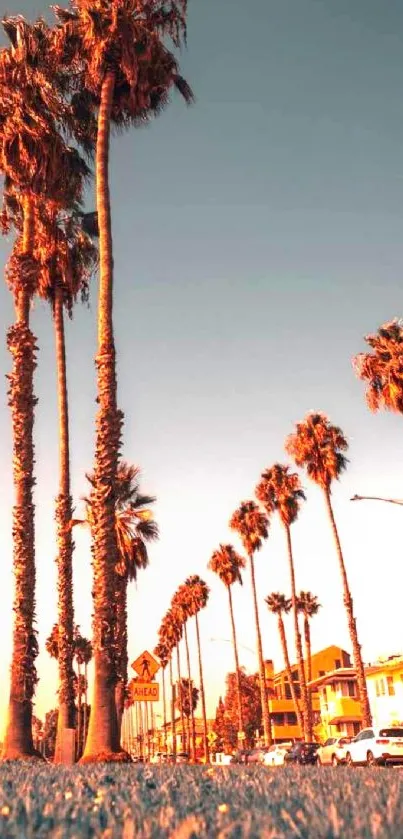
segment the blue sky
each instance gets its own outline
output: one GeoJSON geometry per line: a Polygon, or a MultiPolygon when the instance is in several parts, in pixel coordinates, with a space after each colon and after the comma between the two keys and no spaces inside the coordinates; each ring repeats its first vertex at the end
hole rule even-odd
{"type": "MultiPolygon", "coordinates": [[[[130,591],[130,652],[133,657],[156,643],[156,632],[174,589],[192,572],[206,577],[213,591],[203,622],[210,713],[214,710],[225,672],[233,666],[229,645],[208,639],[231,637],[224,590],[205,568],[219,542],[233,541],[226,522],[240,501],[249,498],[263,468],[285,458],[282,442],[309,409],[323,410],[346,431],[350,444],[350,468],[333,495],[351,583],[365,659],[402,650],[402,631],[395,617],[400,611],[403,574],[400,558],[402,511],[393,505],[348,502],[355,492],[403,497],[403,418],[368,413],[362,387],[353,374],[350,357],[364,348],[363,337],[388,319],[402,316],[403,84],[403,12],[397,1],[359,0],[253,0],[247,6],[239,0],[191,0],[189,16],[189,46],[181,62],[198,100],[190,109],[176,99],[154,125],[112,139],[111,166],[116,289],[115,306],[120,403],[125,413],[123,457],[142,466],[144,489],[158,495],[157,515],[161,530],[161,541],[150,550],[151,566],[130,591]]],[[[54,353],[51,320],[46,305],[36,302],[31,322],[39,344],[36,392],[39,398],[36,423],[38,612],[41,647],[56,617],[53,499],[57,491],[57,438],[54,353]]],[[[334,642],[349,646],[336,559],[319,491],[305,481],[308,499],[293,533],[298,587],[315,591],[324,607],[313,625],[313,649],[334,642]]],[[[78,308],[68,331],[73,487],[78,510],[94,451],[96,290],[94,281],[90,308],[78,308]]],[[[0,527],[3,573],[0,593],[1,685],[8,674],[11,626],[11,438],[5,376],[11,367],[4,340],[0,346],[0,527]]],[[[282,667],[275,622],[262,602],[272,590],[289,590],[284,538],[276,521],[257,561],[264,653],[282,667]]],[[[77,533],[74,563],[77,622],[89,633],[91,608],[89,537],[77,533]]],[[[254,669],[254,627],[248,577],[234,596],[243,665],[254,669]]],[[[43,652],[39,660],[38,712],[54,704],[55,667],[43,652]]],[[[9,0],[7,12],[31,15],[46,10],[38,0],[9,0]]],[[[13,320],[12,301],[4,283],[0,288],[2,334],[13,320]]],[[[3,266],[12,243],[1,241],[0,255],[3,266]]],[[[2,691],[0,713],[7,696],[2,691]]]]}

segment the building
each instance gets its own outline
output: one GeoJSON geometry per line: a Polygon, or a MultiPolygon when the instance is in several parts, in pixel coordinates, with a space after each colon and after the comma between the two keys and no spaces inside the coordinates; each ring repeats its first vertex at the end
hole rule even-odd
{"type": "Polygon", "coordinates": [[[403,655],[396,655],[367,667],[365,671],[368,694],[374,726],[389,726],[403,723],[403,655]]]}
{"type": "Polygon", "coordinates": [[[349,667],[341,667],[310,681],[310,686],[318,697],[320,720],[315,731],[321,740],[330,737],[336,737],[342,734],[353,736],[358,733],[362,725],[361,707],[359,703],[355,668],[349,667]]]}
{"type": "MultiPolygon", "coordinates": [[[[290,686],[286,669],[274,674],[272,662],[266,661],[266,677],[270,695],[269,706],[273,740],[279,742],[302,739],[303,735],[298,724],[290,686]]],[[[320,722],[320,695],[314,684],[316,680],[335,670],[339,670],[350,666],[351,662],[349,654],[342,648],[332,645],[312,655],[311,659],[313,720],[316,727],[320,722]]],[[[293,664],[291,668],[292,676],[295,685],[297,696],[300,696],[298,668],[297,664],[293,664]]]]}

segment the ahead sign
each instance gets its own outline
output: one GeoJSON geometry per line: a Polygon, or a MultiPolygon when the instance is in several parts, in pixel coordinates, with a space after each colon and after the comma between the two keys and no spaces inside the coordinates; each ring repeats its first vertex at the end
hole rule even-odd
{"type": "Polygon", "coordinates": [[[159,702],[159,684],[155,682],[144,682],[136,680],[131,680],[130,684],[131,694],[132,701],[159,702]]]}

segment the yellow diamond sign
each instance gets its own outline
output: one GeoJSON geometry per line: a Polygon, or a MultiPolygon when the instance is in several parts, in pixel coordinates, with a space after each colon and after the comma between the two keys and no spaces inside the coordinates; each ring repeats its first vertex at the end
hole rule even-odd
{"type": "Polygon", "coordinates": [[[147,682],[152,681],[152,680],[160,668],[160,665],[156,659],[148,651],[144,651],[131,665],[134,670],[142,681],[147,682]]]}

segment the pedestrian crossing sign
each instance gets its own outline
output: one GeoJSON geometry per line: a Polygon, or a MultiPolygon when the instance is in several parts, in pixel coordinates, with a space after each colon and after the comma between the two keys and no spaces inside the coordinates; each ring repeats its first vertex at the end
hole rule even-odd
{"type": "Polygon", "coordinates": [[[160,664],[158,662],[148,651],[144,651],[136,660],[132,662],[131,666],[143,682],[151,682],[160,668],[160,664]]]}

